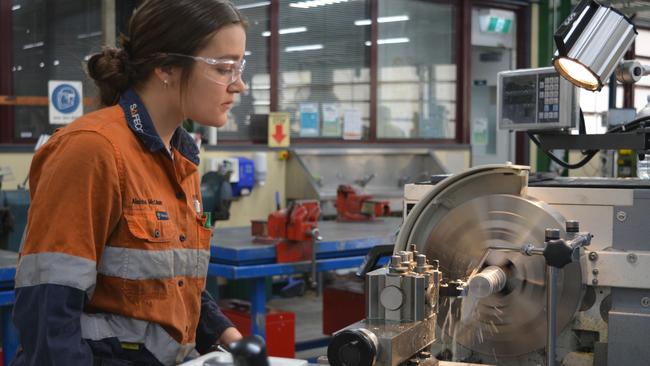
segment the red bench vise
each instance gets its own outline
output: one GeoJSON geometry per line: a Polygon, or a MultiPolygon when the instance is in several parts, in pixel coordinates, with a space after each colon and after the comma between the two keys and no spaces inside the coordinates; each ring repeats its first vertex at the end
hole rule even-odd
{"type": "Polygon", "coordinates": [[[382,200],[372,200],[372,195],[363,194],[353,186],[349,185],[339,185],[337,189],[337,198],[335,204],[337,212],[337,221],[370,221],[377,217],[390,215],[390,206],[388,201],[382,200]]]}
{"type": "Polygon", "coordinates": [[[251,228],[256,243],[271,244],[276,244],[276,255],[278,263],[282,263],[314,260],[313,252],[314,242],[322,240],[318,228],[318,219],[321,213],[319,202],[314,200],[305,200],[292,202],[287,208],[270,213],[267,221],[253,220],[251,228]]]}

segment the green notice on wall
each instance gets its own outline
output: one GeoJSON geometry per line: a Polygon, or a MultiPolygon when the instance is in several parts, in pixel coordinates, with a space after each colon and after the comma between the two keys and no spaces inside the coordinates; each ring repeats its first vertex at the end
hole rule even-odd
{"type": "Polygon", "coordinates": [[[507,19],[493,16],[489,18],[487,30],[488,32],[501,33],[506,34],[510,32],[512,21],[511,19],[507,19]]]}

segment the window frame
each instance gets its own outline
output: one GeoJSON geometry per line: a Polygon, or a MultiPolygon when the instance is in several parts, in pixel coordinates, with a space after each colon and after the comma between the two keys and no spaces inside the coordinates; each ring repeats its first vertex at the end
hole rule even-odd
{"type": "MultiPolygon", "coordinates": [[[[447,4],[454,7],[456,14],[455,25],[456,93],[456,125],[454,138],[377,138],[378,64],[377,60],[378,16],[379,0],[368,0],[369,13],[372,20],[370,32],[372,43],[370,47],[370,102],[369,109],[370,125],[368,139],[351,141],[338,138],[308,138],[292,137],[292,146],[321,144],[334,145],[385,144],[395,146],[410,144],[447,146],[456,145],[470,145],[470,75],[471,7],[489,7],[515,11],[517,28],[516,38],[517,50],[517,68],[527,67],[530,63],[530,48],[526,41],[530,36],[530,2],[520,0],[419,0],[424,2],[447,4]]],[[[279,93],[279,69],[280,53],[279,44],[280,0],[272,0],[268,10],[271,33],[269,39],[270,111],[278,111],[279,93]]],[[[19,105],[26,105],[18,100],[3,102],[6,98],[0,98],[0,144],[25,145],[34,143],[37,139],[14,141],[14,116],[12,104],[19,105]]],[[[1,1],[0,6],[0,40],[6,49],[12,50],[13,35],[11,1],[1,1]]],[[[9,96],[13,88],[13,76],[11,72],[12,52],[0,52],[0,96],[9,96]]],[[[248,139],[219,139],[219,145],[255,146],[260,144],[248,139]]],[[[523,151],[525,136],[517,134],[517,152],[523,151]]],[[[118,30],[123,21],[115,17],[118,30]]],[[[518,156],[517,161],[524,161],[518,156]]],[[[136,0],[128,3],[135,4],[136,0]]]]}
{"type": "MultiPolygon", "coordinates": [[[[4,48],[0,52],[0,147],[4,150],[12,151],[16,148],[32,147],[38,141],[38,136],[27,138],[17,139],[14,135],[16,131],[15,120],[15,107],[19,106],[30,107],[48,107],[48,95],[15,96],[14,81],[12,69],[14,58],[13,47],[14,43],[13,22],[13,1],[0,1],[0,41],[4,48]]],[[[113,8],[117,13],[117,7],[124,8],[129,5],[134,5],[137,0],[116,0],[115,2],[106,4],[102,2],[102,7],[113,8]]],[[[85,114],[97,108],[96,98],[91,97],[84,97],[82,102],[86,110],[85,114]]],[[[101,45],[115,40],[116,35],[108,36],[104,33],[101,45]]],[[[121,24],[117,16],[107,17],[115,22],[114,26],[121,24]]],[[[101,27],[103,33],[108,29],[117,30],[103,23],[101,27]]]]}

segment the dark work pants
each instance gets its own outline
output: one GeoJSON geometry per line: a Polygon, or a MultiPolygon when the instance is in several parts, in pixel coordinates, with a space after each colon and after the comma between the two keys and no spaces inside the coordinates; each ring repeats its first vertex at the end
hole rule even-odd
{"type": "Polygon", "coordinates": [[[144,346],[140,345],[137,350],[123,347],[117,338],[108,338],[98,341],[86,340],[92,349],[94,358],[94,366],[163,366],[144,346]]]}

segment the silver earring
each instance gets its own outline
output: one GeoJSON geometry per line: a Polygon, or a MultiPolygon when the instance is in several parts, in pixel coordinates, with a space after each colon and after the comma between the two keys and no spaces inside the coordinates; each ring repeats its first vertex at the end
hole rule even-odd
{"type": "Polygon", "coordinates": [[[166,88],[170,85],[168,84],[169,82],[166,78],[164,81],[163,79],[164,87],[166,88]]]}

